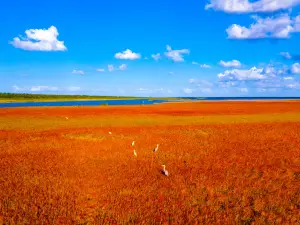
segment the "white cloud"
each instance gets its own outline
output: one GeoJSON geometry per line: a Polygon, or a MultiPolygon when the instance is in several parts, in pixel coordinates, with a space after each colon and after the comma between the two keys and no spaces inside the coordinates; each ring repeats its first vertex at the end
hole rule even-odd
{"type": "Polygon", "coordinates": [[[79,87],[73,86],[66,88],[70,91],[78,91],[82,88],[79,87]]]}
{"type": "Polygon", "coordinates": [[[192,84],[194,84],[198,87],[213,87],[213,83],[210,82],[205,80],[189,79],[189,83],[192,84]]]}
{"type": "Polygon", "coordinates": [[[21,91],[25,89],[23,88],[22,88],[16,85],[14,85],[12,86],[13,90],[14,91],[21,91]]]}
{"type": "Polygon", "coordinates": [[[269,92],[276,92],[277,90],[277,88],[257,88],[257,90],[256,88],[257,92],[264,92],[262,93],[269,92]]]}
{"type": "Polygon", "coordinates": [[[185,88],[183,89],[184,93],[189,94],[191,94],[193,91],[194,90],[189,88],[185,88]]]}
{"type": "Polygon", "coordinates": [[[201,64],[200,67],[203,68],[211,68],[211,66],[206,64],[201,64]]]}
{"type": "Polygon", "coordinates": [[[269,90],[273,89],[291,89],[300,88],[300,83],[297,81],[293,79],[286,79],[279,77],[275,77],[277,78],[262,80],[253,84],[256,86],[256,87],[269,90]]]}
{"type": "Polygon", "coordinates": [[[183,62],[184,60],[183,56],[184,54],[188,54],[191,52],[187,49],[176,50],[172,50],[172,48],[168,45],[165,47],[167,48],[167,52],[164,53],[166,57],[174,61],[175,62],[183,62]]]}
{"type": "Polygon", "coordinates": [[[147,88],[141,88],[137,89],[137,91],[146,93],[150,93],[165,92],[170,93],[170,90],[166,90],[162,88],[151,89],[147,88]]]}
{"type": "Polygon", "coordinates": [[[253,39],[272,38],[285,39],[289,38],[291,33],[300,32],[300,17],[292,18],[287,14],[282,14],[276,17],[271,17],[263,18],[256,16],[252,16],[256,23],[251,24],[249,28],[236,24],[231,25],[226,31],[229,39],[253,39]]]}
{"type": "Polygon", "coordinates": [[[115,58],[119,59],[130,60],[134,60],[142,58],[140,57],[142,56],[138,53],[135,53],[133,52],[129,49],[126,50],[115,54],[115,58]]]}
{"type": "Polygon", "coordinates": [[[51,28],[45,29],[30,29],[25,31],[26,37],[15,37],[12,42],[9,42],[16,48],[18,48],[29,51],[66,51],[67,49],[65,45],[64,46],[64,41],[59,41],[57,38],[59,34],[57,28],[54,26],[49,27],[51,28]]]}
{"type": "Polygon", "coordinates": [[[211,66],[207,64],[200,64],[197,62],[193,61],[192,64],[194,65],[198,65],[202,68],[211,68],[211,66]]]}
{"type": "Polygon", "coordinates": [[[189,83],[192,84],[193,84],[197,81],[194,79],[189,79],[189,83]]]}
{"type": "Polygon", "coordinates": [[[234,60],[226,62],[222,60],[221,60],[219,64],[220,65],[223,67],[228,68],[236,68],[241,67],[241,63],[237,60],[234,60]]]}
{"type": "MultiPolygon", "coordinates": [[[[277,91],[281,89],[296,89],[300,88],[300,82],[291,76],[286,76],[292,72],[292,69],[290,69],[284,65],[280,64],[276,66],[277,65],[272,65],[268,64],[263,68],[258,68],[254,67],[248,70],[235,69],[231,70],[226,70],[225,72],[218,75],[219,79],[219,87],[229,88],[234,87],[239,89],[239,91],[246,92],[246,90],[241,89],[250,87],[256,89],[260,92],[271,91],[277,91]]],[[[299,68],[299,74],[300,72],[300,66],[299,68]]]]}
{"type": "Polygon", "coordinates": [[[294,78],[292,77],[283,77],[284,80],[294,80],[294,78]]]}
{"type": "Polygon", "coordinates": [[[258,80],[265,79],[266,77],[263,73],[263,69],[259,69],[255,67],[252,68],[248,70],[232,69],[234,70],[227,70],[223,73],[218,74],[218,78],[222,81],[235,81],[254,80],[258,80]]]}
{"type": "Polygon", "coordinates": [[[125,64],[123,64],[119,66],[119,70],[126,70],[127,69],[127,65],[125,64]]]}
{"type": "Polygon", "coordinates": [[[291,68],[291,72],[294,74],[300,74],[300,64],[298,63],[294,63],[296,64],[293,64],[291,68]]]}
{"type": "Polygon", "coordinates": [[[212,89],[210,88],[204,88],[200,89],[201,92],[206,93],[211,93],[212,91],[212,89]]]}
{"type": "Polygon", "coordinates": [[[149,89],[143,88],[139,88],[138,91],[145,92],[147,92],[151,90],[149,89]]]}
{"type": "Polygon", "coordinates": [[[281,52],[280,55],[286,59],[291,59],[292,57],[289,52],[281,52]]]}
{"type": "Polygon", "coordinates": [[[155,61],[159,61],[157,60],[161,59],[161,54],[159,53],[155,54],[152,54],[151,56],[155,61]]]}
{"type": "Polygon", "coordinates": [[[249,92],[248,91],[248,88],[239,88],[239,91],[245,93],[249,92]]]}
{"type": "Polygon", "coordinates": [[[99,68],[95,70],[98,72],[105,72],[105,69],[99,68]]]}
{"type": "Polygon", "coordinates": [[[295,83],[291,84],[289,84],[288,83],[287,88],[295,89],[299,89],[300,87],[300,83],[295,83]]]}
{"type": "Polygon", "coordinates": [[[110,64],[109,66],[108,64],[108,71],[111,72],[115,70],[114,66],[110,64]]]}
{"type": "Polygon", "coordinates": [[[43,91],[57,91],[58,89],[57,87],[45,86],[34,86],[30,88],[30,91],[34,92],[43,91]]]}
{"type": "Polygon", "coordinates": [[[241,13],[262,12],[272,12],[285,9],[289,9],[299,4],[300,4],[300,0],[258,0],[254,1],[244,0],[209,0],[210,3],[205,6],[205,9],[209,9],[211,8],[220,11],[224,11],[228,13],[241,13]]]}
{"type": "Polygon", "coordinates": [[[299,14],[296,18],[295,16],[294,23],[294,28],[296,31],[300,31],[300,16],[299,14]]]}
{"type": "Polygon", "coordinates": [[[221,82],[220,82],[218,86],[221,88],[224,88],[235,87],[239,85],[238,82],[234,81],[223,81],[221,82]]]}
{"type": "Polygon", "coordinates": [[[84,75],[84,71],[80,70],[73,70],[72,73],[75,74],[84,75]]]}

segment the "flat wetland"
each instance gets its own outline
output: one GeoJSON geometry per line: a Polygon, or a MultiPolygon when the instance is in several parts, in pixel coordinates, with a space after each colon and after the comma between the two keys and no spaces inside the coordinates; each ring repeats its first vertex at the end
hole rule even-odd
{"type": "Polygon", "coordinates": [[[0,113],[0,224],[190,224],[299,224],[300,218],[300,101],[226,101],[222,102],[189,102],[131,106],[1,108],[0,113]],[[169,177],[164,176],[161,172],[163,163],[169,172],[169,177]],[[156,144],[160,144],[158,151],[153,153],[156,144]],[[135,148],[137,156],[132,153],[135,148]],[[133,140],[135,145],[131,146],[133,140]]]}

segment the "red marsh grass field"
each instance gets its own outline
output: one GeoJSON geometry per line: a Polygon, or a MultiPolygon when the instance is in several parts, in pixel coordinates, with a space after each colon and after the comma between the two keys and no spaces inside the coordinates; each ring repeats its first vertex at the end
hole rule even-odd
{"type": "Polygon", "coordinates": [[[193,224],[299,224],[300,218],[300,101],[279,101],[277,102],[217,102],[169,103],[157,105],[145,106],[54,107],[26,108],[1,108],[0,115],[0,224],[193,224]],[[163,163],[169,172],[169,176],[164,176],[161,172],[163,163]],[[160,144],[158,151],[153,153],[156,144],[160,144]],[[137,156],[132,153],[135,148],[137,156]],[[135,145],[131,146],[133,140],[135,145]]]}

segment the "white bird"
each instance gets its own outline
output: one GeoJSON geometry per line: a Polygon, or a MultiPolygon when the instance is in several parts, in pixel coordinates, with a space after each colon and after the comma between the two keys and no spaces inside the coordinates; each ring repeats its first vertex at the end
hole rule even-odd
{"type": "Polygon", "coordinates": [[[135,150],[133,152],[135,157],[137,157],[137,154],[135,150]]]}
{"type": "Polygon", "coordinates": [[[157,152],[158,148],[159,148],[159,144],[157,144],[155,148],[154,147],[153,152],[157,152]]]}
{"type": "Polygon", "coordinates": [[[68,117],[64,117],[67,119],[68,121],[68,117]]]}
{"type": "Polygon", "coordinates": [[[132,143],[132,146],[134,146],[135,142],[134,140],[132,143]]]}
{"type": "Polygon", "coordinates": [[[167,166],[163,165],[162,166],[163,168],[162,173],[166,176],[170,175],[169,174],[167,170],[164,168],[167,166]]]}
{"type": "Polygon", "coordinates": [[[110,135],[113,133],[109,132],[110,135]]]}

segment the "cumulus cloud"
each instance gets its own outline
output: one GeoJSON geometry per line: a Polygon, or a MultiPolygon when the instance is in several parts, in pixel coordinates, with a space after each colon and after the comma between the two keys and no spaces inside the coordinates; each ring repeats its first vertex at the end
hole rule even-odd
{"type": "Polygon", "coordinates": [[[183,62],[184,60],[183,56],[184,54],[188,54],[191,52],[187,49],[176,50],[172,50],[172,48],[168,45],[165,47],[167,48],[167,52],[164,53],[166,57],[174,61],[175,62],[183,62]]]}
{"type": "Polygon", "coordinates": [[[255,39],[270,38],[285,39],[290,38],[290,34],[293,33],[300,32],[300,15],[295,18],[290,18],[289,14],[282,14],[276,17],[271,17],[263,18],[256,16],[252,16],[256,23],[251,24],[249,28],[236,24],[231,25],[226,31],[229,39],[255,39]]]}
{"type": "Polygon", "coordinates": [[[257,87],[258,88],[269,90],[288,89],[296,89],[300,88],[300,84],[297,80],[291,79],[286,79],[279,77],[275,77],[277,78],[262,80],[253,84],[253,86],[257,87]]]}
{"type": "Polygon", "coordinates": [[[295,6],[300,4],[300,0],[258,0],[254,1],[244,0],[209,0],[209,4],[206,4],[205,9],[213,9],[219,11],[223,11],[229,13],[242,13],[263,12],[273,12],[275,11],[289,9],[295,6]]]}
{"type": "Polygon", "coordinates": [[[189,89],[193,92],[210,93],[214,92],[213,91],[212,89],[214,86],[214,84],[208,81],[204,80],[193,79],[189,79],[189,83],[193,85],[194,85],[194,89],[189,89]]]}
{"type": "Polygon", "coordinates": [[[71,72],[74,74],[84,75],[84,71],[80,70],[75,70],[75,69],[71,72]]]}
{"type": "Polygon", "coordinates": [[[99,68],[95,70],[98,72],[105,72],[105,69],[99,68]]]}
{"type": "Polygon", "coordinates": [[[252,68],[248,70],[232,69],[234,70],[227,70],[223,73],[218,74],[218,78],[222,81],[234,81],[239,80],[237,81],[252,80],[256,80],[265,79],[266,77],[263,73],[263,69],[259,69],[255,67],[252,68]]]}
{"type": "Polygon", "coordinates": [[[126,70],[127,69],[127,65],[125,64],[123,64],[119,66],[119,70],[126,70]]]}
{"type": "Polygon", "coordinates": [[[34,92],[43,91],[57,91],[58,89],[57,87],[45,86],[34,86],[30,88],[30,91],[34,92]]]}
{"type": "Polygon", "coordinates": [[[197,62],[193,61],[192,64],[194,65],[198,65],[202,68],[211,68],[211,66],[207,64],[200,64],[197,62]]]}
{"type": "Polygon", "coordinates": [[[189,83],[192,84],[194,84],[199,87],[213,87],[213,83],[210,82],[205,80],[191,79],[189,79],[189,83]]]}
{"type": "Polygon", "coordinates": [[[78,91],[82,88],[74,86],[73,86],[69,87],[68,86],[67,90],[72,91],[78,91]]]}
{"type": "Polygon", "coordinates": [[[294,80],[294,78],[292,77],[283,77],[284,80],[294,80]]]}
{"type": "Polygon", "coordinates": [[[115,58],[119,59],[130,60],[134,60],[142,58],[140,57],[142,56],[138,53],[135,53],[133,52],[129,49],[126,50],[115,54],[115,58]]]}
{"type": "Polygon", "coordinates": [[[170,93],[170,90],[166,90],[163,88],[151,88],[153,89],[147,88],[138,88],[137,91],[140,92],[151,94],[156,93],[161,93],[163,92],[170,93]]]}
{"type": "Polygon", "coordinates": [[[288,52],[281,52],[280,55],[285,59],[289,60],[300,61],[300,55],[298,54],[292,54],[288,52]]]}
{"type": "Polygon", "coordinates": [[[185,88],[183,89],[184,93],[189,94],[193,93],[193,89],[187,88],[185,88]]]}
{"type": "Polygon", "coordinates": [[[16,85],[13,85],[12,87],[14,92],[15,90],[16,92],[24,90],[24,88],[22,88],[16,85]]]}
{"type": "Polygon", "coordinates": [[[283,58],[287,59],[291,59],[292,57],[290,53],[288,52],[281,52],[280,54],[283,58]]]}
{"type": "Polygon", "coordinates": [[[114,66],[110,64],[109,66],[108,64],[108,71],[111,72],[115,70],[114,66]]]}
{"type": "Polygon", "coordinates": [[[203,68],[211,68],[211,66],[206,64],[201,64],[200,67],[203,68]]]}
{"type": "MultiPolygon", "coordinates": [[[[260,92],[275,91],[281,89],[300,89],[300,82],[292,76],[288,76],[293,72],[292,67],[290,68],[284,65],[280,64],[274,65],[270,64],[262,68],[258,68],[254,67],[250,69],[239,69],[227,70],[223,73],[218,74],[219,82],[219,87],[227,88],[234,87],[239,89],[246,88],[250,87],[255,89],[260,92]]],[[[299,66],[299,75],[300,73],[300,63],[299,66]]]]}
{"type": "Polygon", "coordinates": [[[151,57],[156,61],[160,60],[161,58],[161,54],[159,53],[155,54],[152,54],[151,57]]]}
{"type": "Polygon", "coordinates": [[[9,43],[11,44],[16,48],[18,48],[29,51],[66,51],[67,49],[65,45],[64,46],[64,41],[59,41],[57,38],[59,34],[57,28],[54,26],[49,27],[51,28],[45,29],[30,29],[25,31],[26,37],[16,37],[9,43]]]}
{"type": "Polygon", "coordinates": [[[291,68],[291,72],[294,74],[300,74],[300,64],[298,63],[294,63],[291,68]]]}
{"type": "Polygon", "coordinates": [[[144,88],[139,88],[138,91],[145,92],[151,91],[149,90],[151,89],[144,88]]]}
{"type": "Polygon", "coordinates": [[[248,91],[248,88],[239,88],[239,91],[245,93],[249,92],[248,91]]]}
{"type": "Polygon", "coordinates": [[[212,93],[212,89],[210,88],[200,88],[200,92],[205,93],[212,93]]]}
{"type": "Polygon", "coordinates": [[[228,61],[226,62],[222,60],[221,60],[219,64],[220,65],[223,67],[228,68],[236,68],[241,67],[241,63],[237,60],[228,61]]]}

